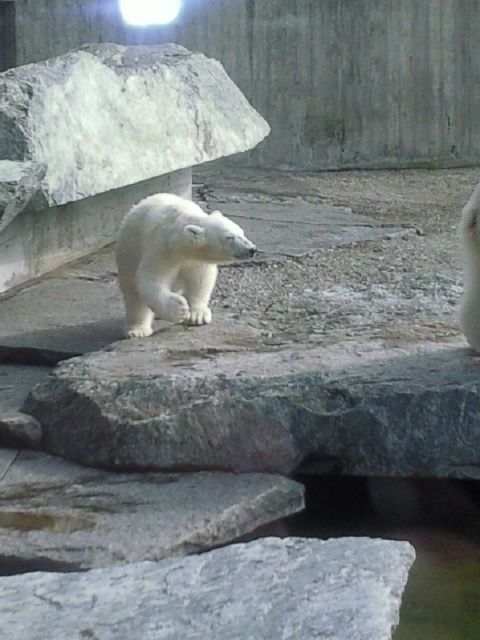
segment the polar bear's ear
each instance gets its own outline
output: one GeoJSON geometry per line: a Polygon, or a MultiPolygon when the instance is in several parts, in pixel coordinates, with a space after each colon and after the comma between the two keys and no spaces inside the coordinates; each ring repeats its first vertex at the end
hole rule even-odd
{"type": "Polygon", "coordinates": [[[184,226],[184,233],[194,242],[201,242],[205,235],[205,229],[200,226],[192,224],[184,226]]]}

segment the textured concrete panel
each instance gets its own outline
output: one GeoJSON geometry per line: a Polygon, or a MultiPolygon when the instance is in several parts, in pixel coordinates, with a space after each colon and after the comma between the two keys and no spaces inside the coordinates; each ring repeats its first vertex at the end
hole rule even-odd
{"type": "Polygon", "coordinates": [[[264,143],[250,154],[251,160],[268,166],[322,169],[349,167],[453,166],[478,163],[480,155],[480,132],[476,124],[480,119],[480,62],[478,32],[478,0],[401,0],[357,0],[349,2],[334,0],[184,0],[184,10],[172,26],[138,31],[123,24],[118,11],[102,9],[97,0],[23,0],[17,3],[19,61],[37,60],[61,53],[86,41],[111,41],[128,43],[177,42],[221,61],[227,72],[258,111],[267,119],[273,131],[264,143]]]}

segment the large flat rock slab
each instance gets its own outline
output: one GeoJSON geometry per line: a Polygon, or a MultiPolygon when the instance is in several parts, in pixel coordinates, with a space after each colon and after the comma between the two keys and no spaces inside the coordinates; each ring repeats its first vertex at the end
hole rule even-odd
{"type": "Polygon", "coordinates": [[[102,567],[146,560],[154,560],[201,551],[227,542],[252,531],[261,525],[303,509],[303,486],[283,477],[261,474],[197,473],[175,474],[113,474],[80,467],[57,458],[27,451],[16,454],[9,450],[0,450],[0,574],[30,570],[66,570],[102,567]]]}
{"type": "Polygon", "coordinates": [[[409,543],[356,538],[322,541],[297,538],[278,539],[268,538],[245,544],[239,544],[183,559],[169,559],[159,563],[145,563],[73,574],[38,573],[30,575],[0,578],[0,608],[1,628],[6,637],[27,640],[63,640],[67,637],[133,640],[142,639],[191,640],[203,637],[213,640],[269,640],[288,637],[292,640],[313,640],[318,638],[368,640],[390,640],[398,622],[401,597],[415,554],[409,543]]]}
{"type": "Polygon", "coordinates": [[[45,382],[34,388],[23,409],[41,423],[45,450],[81,463],[115,468],[192,469],[219,469],[289,473],[305,465],[325,465],[345,474],[383,476],[448,477],[479,477],[480,401],[479,360],[457,338],[440,342],[347,341],[343,344],[281,348],[263,346],[256,332],[233,320],[217,319],[217,323],[197,330],[177,327],[149,339],[119,343],[106,350],[62,363],[45,382]]]}
{"type": "Polygon", "coordinates": [[[79,200],[221,157],[250,149],[269,134],[268,124],[251,106],[218,62],[174,44],[127,47],[110,43],[90,45],[49,60],[12,69],[0,74],[0,201],[5,203],[0,212],[0,231],[23,211],[35,211],[79,200]]]}

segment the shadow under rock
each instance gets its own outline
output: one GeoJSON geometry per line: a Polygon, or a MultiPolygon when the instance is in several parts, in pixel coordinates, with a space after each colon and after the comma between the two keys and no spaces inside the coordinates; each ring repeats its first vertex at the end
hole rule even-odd
{"type": "Polygon", "coordinates": [[[59,362],[68,358],[98,350],[124,337],[124,319],[119,317],[82,324],[54,327],[50,329],[33,330],[5,337],[1,340],[0,349],[0,363],[45,366],[53,366],[59,362]]]}

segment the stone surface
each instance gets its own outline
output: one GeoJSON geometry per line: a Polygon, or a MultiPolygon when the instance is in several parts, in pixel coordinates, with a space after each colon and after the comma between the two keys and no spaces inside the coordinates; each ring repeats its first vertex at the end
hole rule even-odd
{"type": "MultiPolygon", "coordinates": [[[[112,44],[88,45],[59,57],[9,70],[0,75],[0,159],[12,162],[29,162],[28,171],[17,166],[18,188],[4,209],[0,230],[22,211],[35,211],[72,202],[227,155],[247,150],[259,143],[269,132],[268,124],[255,111],[227,75],[219,62],[174,44],[128,47],[112,44]]],[[[12,165],[0,165],[0,182],[11,187],[12,165]]]]}
{"type": "Polygon", "coordinates": [[[401,597],[415,555],[409,543],[356,538],[322,541],[297,538],[267,538],[252,543],[235,545],[179,560],[169,559],[159,563],[141,563],[122,567],[67,574],[41,573],[0,579],[0,608],[1,628],[6,637],[27,640],[63,640],[67,637],[133,640],[142,639],[189,640],[204,637],[214,640],[271,640],[275,638],[288,638],[292,640],[313,640],[317,638],[368,640],[390,640],[398,622],[401,597]]]}
{"type": "MultiPolygon", "coordinates": [[[[442,171],[375,171],[299,173],[206,166],[195,170],[196,193],[209,207],[218,202],[241,204],[253,217],[266,203],[301,210],[303,203],[349,207],[355,215],[365,216],[393,230],[393,234],[368,242],[355,242],[328,247],[319,246],[307,255],[251,266],[246,270],[226,270],[218,280],[213,304],[235,311],[241,323],[247,323],[259,329],[263,343],[310,345],[327,344],[349,340],[384,340],[410,343],[425,340],[438,341],[458,334],[457,308],[462,289],[462,264],[456,231],[462,205],[469,197],[478,180],[478,169],[442,171]],[[394,233],[398,226],[408,225],[404,234],[394,233]]],[[[282,242],[297,243],[295,235],[303,221],[289,225],[282,242]]]]}
{"type": "Polygon", "coordinates": [[[244,230],[248,237],[253,237],[260,250],[256,258],[256,262],[266,257],[278,259],[285,257],[300,257],[308,255],[322,247],[331,247],[386,238],[415,232],[409,225],[400,225],[383,224],[367,216],[353,214],[351,210],[345,207],[333,206],[320,203],[310,203],[302,201],[266,203],[232,202],[225,202],[208,199],[208,205],[211,210],[219,209],[239,224],[244,230]]]}
{"type": "MultiPolygon", "coordinates": [[[[23,179],[29,174],[33,164],[28,162],[24,162],[7,160],[0,160],[0,211],[4,212],[8,204],[15,195],[17,188],[23,179]]],[[[6,222],[6,218],[2,218],[2,226],[4,226],[6,222]]]]}
{"type": "Polygon", "coordinates": [[[115,474],[79,467],[57,458],[31,452],[22,452],[12,460],[12,451],[0,450],[0,574],[23,570],[53,569],[68,570],[79,568],[100,567],[188,554],[220,545],[252,531],[261,525],[303,509],[303,486],[285,478],[264,474],[192,473],[182,474],[115,474]]]}
{"type": "MultiPolygon", "coordinates": [[[[50,371],[50,368],[38,366],[0,364],[0,447],[26,447],[35,448],[39,446],[41,439],[41,427],[36,420],[20,411],[21,406],[32,387],[46,377],[50,371]]],[[[0,346],[0,362],[2,362],[2,350],[0,346]]]]}
{"type": "Polygon", "coordinates": [[[195,468],[289,473],[305,463],[330,461],[344,475],[478,477],[480,461],[473,452],[478,451],[480,413],[478,359],[457,340],[437,344],[391,345],[372,341],[306,348],[263,347],[254,332],[217,317],[216,324],[197,330],[176,327],[151,339],[123,342],[103,351],[62,363],[47,381],[35,387],[23,408],[42,424],[46,450],[82,463],[101,466],[170,469],[195,468]]]}
{"type": "Polygon", "coordinates": [[[16,365],[0,364],[0,416],[6,413],[19,410],[30,390],[34,385],[44,379],[50,373],[50,368],[38,366],[16,365]]]}
{"type": "Polygon", "coordinates": [[[42,436],[42,432],[40,424],[32,417],[19,411],[15,412],[0,413],[0,447],[21,448],[26,448],[35,449],[40,447],[42,436]]]}
{"type": "MultiPolygon", "coordinates": [[[[95,350],[123,337],[124,312],[122,301],[114,273],[107,272],[97,279],[93,276],[68,277],[68,271],[54,272],[50,277],[37,282],[0,301],[0,345],[22,349],[49,350],[64,357],[95,350]],[[35,322],[32,322],[31,309],[35,309],[35,322]]],[[[12,351],[9,358],[15,357],[12,351]]]]}
{"type": "MultiPolygon", "coordinates": [[[[28,161],[18,162],[14,153],[13,160],[0,159],[0,233],[10,224],[17,215],[23,212],[31,214],[49,207],[47,192],[41,187],[46,175],[46,165],[28,161]]],[[[0,147],[0,154],[10,153],[8,149],[0,147]]],[[[7,143],[9,138],[8,131],[6,135],[7,143]]],[[[6,131],[0,130],[4,136],[6,131]]],[[[0,115],[4,115],[1,111],[0,115]]]]}

